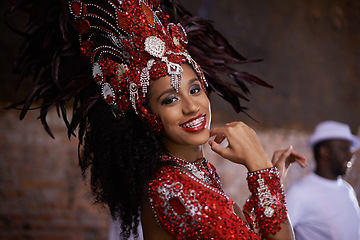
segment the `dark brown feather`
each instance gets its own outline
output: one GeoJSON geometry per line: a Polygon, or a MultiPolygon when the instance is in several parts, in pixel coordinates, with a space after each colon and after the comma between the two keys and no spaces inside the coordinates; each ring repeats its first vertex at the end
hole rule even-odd
{"type": "MultiPolygon", "coordinates": [[[[23,119],[29,110],[34,109],[32,105],[38,105],[40,109],[39,117],[45,129],[54,138],[46,119],[48,112],[55,107],[68,129],[68,136],[75,135],[74,130],[80,125],[79,133],[81,138],[86,126],[86,116],[90,109],[100,97],[100,89],[94,82],[91,75],[91,67],[89,61],[81,55],[79,49],[78,36],[68,15],[66,0],[19,0],[9,9],[8,14],[18,10],[27,14],[29,19],[27,27],[24,31],[15,29],[10,26],[13,31],[23,37],[24,40],[14,72],[19,75],[19,85],[25,78],[32,77],[34,82],[34,88],[25,99],[9,106],[8,108],[21,108],[20,119],[23,119]],[[66,106],[70,100],[73,104],[71,119],[67,119],[66,106]]],[[[173,19],[178,19],[185,28],[189,39],[188,50],[197,63],[201,66],[209,83],[208,93],[213,91],[231,104],[236,112],[243,112],[247,109],[240,104],[240,99],[248,101],[247,96],[250,92],[248,85],[259,85],[267,87],[272,87],[260,78],[245,72],[241,72],[232,67],[233,64],[242,64],[259,61],[260,60],[248,60],[236,51],[222,35],[214,29],[210,21],[193,16],[176,1],[167,0],[163,2],[163,8],[173,19]]]]}

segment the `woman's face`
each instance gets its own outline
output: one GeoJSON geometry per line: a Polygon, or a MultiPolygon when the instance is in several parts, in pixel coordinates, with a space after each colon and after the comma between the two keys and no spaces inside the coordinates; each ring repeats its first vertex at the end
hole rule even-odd
{"type": "Polygon", "coordinates": [[[153,114],[157,114],[160,118],[163,124],[163,129],[161,133],[167,144],[186,146],[198,146],[207,142],[210,135],[210,124],[211,120],[210,103],[208,98],[201,86],[201,84],[197,76],[191,67],[186,64],[182,64],[183,70],[181,83],[181,87],[178,92],[170,85],[171,80],[170,76],[165,76],[155,80],[151,81],[148,98],[149,106],[153,114]]]}

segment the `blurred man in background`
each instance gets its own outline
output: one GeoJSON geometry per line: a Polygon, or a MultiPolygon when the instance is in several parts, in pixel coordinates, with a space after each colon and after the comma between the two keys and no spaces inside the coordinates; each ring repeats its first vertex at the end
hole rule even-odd
{"type": "Polygon", "coordinates": [[[351,166],[355,158],[353,154],[359,147],[360,143],[359,138],[351,134],[350,127],[345,124],[333,121],[325,121],[317,125],[313,134],[308,141],[309,146],[312,147],[314,156],[316,163],[316,169],[297,182],[292,185],[287,192],[286,197],[289,216],[294,228],[295,234],[297,240],[360,240],[360,216],[359,205],[353,188],[345,181],[342,178],[351,166]]]}

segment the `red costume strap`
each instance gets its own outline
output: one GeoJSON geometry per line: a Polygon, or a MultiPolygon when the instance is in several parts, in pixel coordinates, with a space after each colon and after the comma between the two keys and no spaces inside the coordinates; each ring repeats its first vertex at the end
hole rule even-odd
{"type": "Polygon", "coordinates": [[[249,172],[247,179],[249,189],[252,195],[251,196],[246,203],[244,207],[244,212],[247,216],[248,222],[251,224],[250,220],[255,218],[254,227],[260,229],[260,233],[265,234],[271,233],[274,234],[281,229],[280,224],[288,219],[284,191],[276,168],[273,167],[253,172],[249,172]]]}
{"type": "Polygon", "coordinates": [[[248,224],[242,221],[235,213],[233,209],[234,201],[221,191],[207,184],[190,173],[176,166],[168,166],[161,169],[149,184],[149,196],[151,205],[155,216],[160,226],[171,234],[176,239],[260,239],[260,237],[250,229],[248,224]]]}

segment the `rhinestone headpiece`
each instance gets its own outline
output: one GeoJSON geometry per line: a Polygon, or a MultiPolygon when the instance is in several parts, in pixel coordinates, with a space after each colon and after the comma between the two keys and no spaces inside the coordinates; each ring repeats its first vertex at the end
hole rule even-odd
{"type": "Polygon", "coordinates": [[[168,21],[169,17],[163,13],[158,0],[132,0],[128,1],[114,0],[69,0],[69,11],[74,18],[74,25],[79,34],[81,53],[90,58],[94,80],[101,86],[103,99],[111,106],[115,116],[120,117],[131,107],[138,114],[151,126],[159,131],[161,124],[156,116],[148,112],[143,105],[146,99],[150,79],[157,79],[166,75],[171,76],[171,84],[177,92],[181,88],[182,69],[181,64],[186,62],[190,64],[197,74],[204,88],[207,84],[199,65],[193,60],[186,50],[186,46],[188,42],[185,30],[179,23],[175,24],[168,21]]]}

